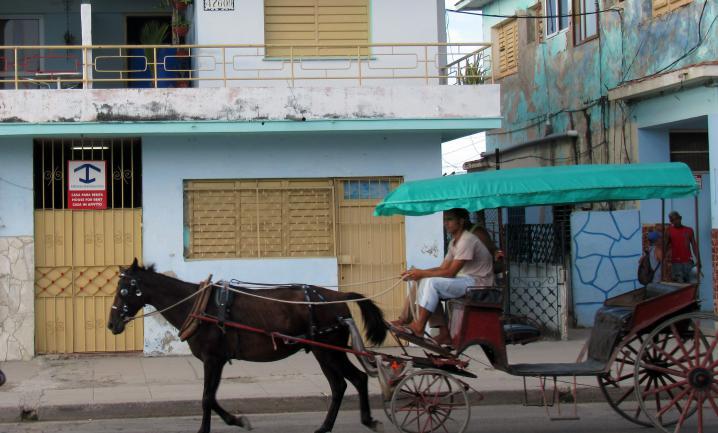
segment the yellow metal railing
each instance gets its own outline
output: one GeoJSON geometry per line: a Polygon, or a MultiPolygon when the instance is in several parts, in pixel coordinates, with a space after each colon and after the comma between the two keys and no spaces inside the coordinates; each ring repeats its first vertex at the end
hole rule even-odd
{"type": "Polygon", "coordinates": [[[175,46],[104,45],[92,46],[0,46],[0,88],[11,89],[45,88],[49,89],[74,88],[175,87],[205,86],[212,87],[263,86],[273,83],[294,86],[302,83],[329,84],[335,81],[359,85],[376,84],[383,80],[398,80],[428,84],[480,84],[492,81],[487,73],[490,62],[490,43],[407,43],[401,44],[326,45],[197,45],[175,46]],[[322,57],[305,55],[308,48],[349,48],[356,52],[356,56],[322,57]],[[270,49],[280,48],[289,53],[287,57],[267,57],[266,52],[270,49]]]}

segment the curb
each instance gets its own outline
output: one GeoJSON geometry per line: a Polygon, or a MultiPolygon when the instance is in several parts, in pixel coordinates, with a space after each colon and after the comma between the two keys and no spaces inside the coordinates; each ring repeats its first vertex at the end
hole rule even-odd
{"type": "MultiPolygon", "coordinates": [[[[54,404],[42,405],[36,408],[6,407],[0,408],[0,423],[8,423],[42,421],[69,421],[93,419],[142,418],[184,416],[198,416],[202,414],[200,395],[197,399],[189,400],[143,402],[112,402],[97,404],[54,404]]],[[[262,397],[221,399],[220,404],[232,413],[258,414],[297,412],[308,412],[327,411],[330,401],[330,396],[297,396],[295,397],[262,397]]],[[[523,405],[524,390],[482,391],[483,399],[474,391],[469,392],[472,405],[523,405]]],[[[606,402],[599,388],[578,388],[578,403],[587,403],[606,402]]],[[[358,397],[350,394],[343,399],[342,410],[358,410],[358,397]]],[[[382,411],[383,402],[380,394],[370,394],[370,404],[373,411],[382,411]]],[[[541,395],[536,389],[528,392],[529,406],[541,405],[541,395]]],[[[571,405],[571,395],[561,391],[562,405],[571,405]]]]}

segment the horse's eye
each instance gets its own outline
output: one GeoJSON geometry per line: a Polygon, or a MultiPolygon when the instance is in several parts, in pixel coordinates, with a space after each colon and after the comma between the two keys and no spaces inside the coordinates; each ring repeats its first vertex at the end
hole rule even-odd
{"type": "Polygon", "coordinates": [[[136,290],[136,292],[135,293],[137,297],[141,297],[142,296],[142,292],[140,290],[136,290]]]}
{"type": "Polygon", "coordinates": [[[120,291],[120,296],[124,297],[128,295],[128,289],[124,288],[123,287],[120,291]]]}

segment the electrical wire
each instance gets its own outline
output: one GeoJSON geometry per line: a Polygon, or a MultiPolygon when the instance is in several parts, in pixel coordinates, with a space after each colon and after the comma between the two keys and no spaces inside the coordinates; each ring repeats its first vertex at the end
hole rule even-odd
{"type": "Polygon", "coordinates": [[[13,182],[4,178],[0,177],[0,182],[3,182],[12,186],[25,190],[29,191],[33,191],[33,188],[27,187],[13,182]]]}
{"type": "Polygon", "coordinates": [[[489,14],[481,12],[474,12],[446,9],[447,12],[470,15],[489,17],[502,18],[536,19],[553,18],[562,18],[575,17],[600,14],[603,13],[614,12],[617,10],[609,8],[610,9],[599,10],[588,12],[554,15],[515,15],[489,14]]]}

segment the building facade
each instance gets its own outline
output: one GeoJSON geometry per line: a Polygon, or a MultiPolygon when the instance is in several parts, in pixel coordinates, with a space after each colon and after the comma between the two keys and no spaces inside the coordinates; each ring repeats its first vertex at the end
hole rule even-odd
{"type": "MultiPolygon", "coordinates": [[[[703,309],[711,311],[718,307],[715,273],[715,231],[718,227],[718,208],[710,193],[715,187],[710,175],[714,170],[718,107],[718,39],[716,33],[718,6],[715,2],[695,0],[541,0],[463,0],[456,5],[463,11],[482,11],[484,36],[493,42],[492,73],[502,90],[503,129],[487,132],[487,150],[490,156],[467,164],[467,168],[492,168],[495,163],[494,149],[498,149],[501,167],[573,164],[682,161],[691,167],[701,188],[698,207],[690,200],[667,200],[665,209],[680,211],[685,224],[697,228],[703,273],[700,291],[703,309]]],[[[640,220],[643,225],[661,222],[660,201],[647,201],[636,205],[640,210],[640,220]]],[[[541,219],[550,222],[550,212],[543,212],[541,219]]],[[[528,220],[537,211],[526,213],[528,220]]]]}
{"type": "MultiPolygon", "coordinates": [[[[207,277],[269,283],[302,282],[373,294],[386,290],[405,266],[435,266],[441,259],[441,217],[373,218],[373,206],[399,182],[441,175],[441,145],[444,141],[501,126],[498,85],[455,86],[459,58],[488,50],[489,45],[446,46],[444,5],[441,1],[311,0],[298,5],[286,0],[193,2],[186,8],[151,0],[75,2],[69,0],[0,5],[0,150],[0,359],[28,359],[38,354],[142,351],[146,354],[188,353],[172,328],[156,317],[136,321],[124,334],[114,337],[105,328],[120,268],[136,258],[188,281],[199,281],[207,277]],[[402,19],[408,10],[415,19],[402,19]]],[[[389,317],[398,314],[404,290],[399,287],[377,299],[389,317]]]]}

